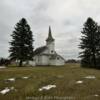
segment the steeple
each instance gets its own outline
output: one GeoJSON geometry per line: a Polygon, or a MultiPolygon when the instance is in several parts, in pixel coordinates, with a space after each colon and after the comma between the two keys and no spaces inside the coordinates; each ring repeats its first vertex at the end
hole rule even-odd
{"type": "Polygon", "coordinates": [[[52,36],[51,27],[49,25],[49,29],[48,38],[46,39],[47,43],[49,40],[50,42],[54,41],[53,37],[52,36]]]}

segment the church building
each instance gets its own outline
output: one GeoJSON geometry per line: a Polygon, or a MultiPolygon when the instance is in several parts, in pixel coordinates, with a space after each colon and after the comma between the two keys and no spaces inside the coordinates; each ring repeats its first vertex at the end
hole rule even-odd
{"type": "Polygon", "coordinates": [[[57,66],[66,64],[65,63],[65,59],[61,56],[58,54],[57,53],[55,50],[55,40],[52,36],[51,29],[49,26],[49,31],[48,36],[46,40],[46,45],[38,48],[34,51],[34,57],[32,62],[30,62],[30,64],[35,66],[36,65],[56,65],[57,66]]]}

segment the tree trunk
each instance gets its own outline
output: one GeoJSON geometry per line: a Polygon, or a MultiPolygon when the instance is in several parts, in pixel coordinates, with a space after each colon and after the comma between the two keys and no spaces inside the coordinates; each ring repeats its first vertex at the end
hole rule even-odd
{"type": "Polygon", "coordinates": [[[20,59],[19,66],[20,67],[22,67],[23,63],[22,65],[23,61],[21,60],[20,59]]]}

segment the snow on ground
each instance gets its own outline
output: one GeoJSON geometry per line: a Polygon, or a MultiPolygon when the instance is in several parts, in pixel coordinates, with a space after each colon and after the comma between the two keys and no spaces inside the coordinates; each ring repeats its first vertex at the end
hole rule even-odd
{"type": "Polygon", "coordinates": [[[93,96],[97,97],[100,95],[96,94],[93,96]]]}
{"type": "Polygon", "coordinates": [[[0,93],[4,95],[5,94],[9,92],[10,90],[7,86],[4,90],[0,91],[0,93]]]}
{"type": "Polygon", "coordinates": [[[96,77],[92,75],[90,75],[83,78],[90,79],[95,79],[96,77]]]}
{"type": "Polygon", "coordinates": [[[10,78],[8,79],[5,80],[8,81],[15,82],[15,78],[10,78]]]}
{"type": "Polygon", "coordinates": [[[22,77],[22,79],[28,79],[30,77],[22,77]]]}
{"type": "MultiPolygon", "coordinates": [[[[7,78],[9,79],[5,79],[5,80],[7,83],[10,82],[15,82],[16,78],[7,78]]],[[[28,79],[30,77],[21,77],[21,79],[28,79]]]]}
{"type": "Polygon", "coordinates": [[[4,66],[0,66],[0,69],[7,68],[4,66]]]}
{"type": "Polygon", "coordinates": [[[0,92],[0,93],[4,95],[5,94],[13,90],[17,90],[13,87],[11,87],[9,88],[7,87],[1,91],[0,92]]]}
{"type": "MultiPolygon", "coordinates": [[[[89,79],[93,79],[97,78],[93,75],[89,75],[83,78],[89,79]]],[[[82,84],[84,82],[80,80],[75,82],[77,83],[75,84],[82,84]]]]}
{"type": "Polygon", "coordinates": [[[45,86],[41,87],[43,88],[39,88],[39,91],[48,90],[50,90],[52,88],[56,88],[56,85],[49,85],[45,86]]]}
{"type": "Polygon", "coordinates": [[[75,84],[82,84],[84,82],[80,80],[75,82],[77,83],[75,84]]]}
{"type": "Polygon", "coordinates": [[[11,88],[6,87],[6,88],[0,91],[0,94],[4,95],[12,90],[16,89],[13,87],[9,87],[11,88]]]}

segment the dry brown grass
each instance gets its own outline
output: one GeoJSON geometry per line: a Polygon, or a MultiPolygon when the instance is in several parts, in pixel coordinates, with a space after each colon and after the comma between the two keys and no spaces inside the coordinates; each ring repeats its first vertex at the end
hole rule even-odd
{"type": "Polygon", "coordinates": [[[14,68],[0,69],[0,90],[4,89],[6,87],[10,87],[14,86],[17,90],[18,91],[12,91],[4,95],[0,94],[0,100],[37,100],[35,99],[41,100],[45,100],[46,97],[46,100],[84,100],[100,100],[100,70],[93,69],[89,69],[81,68],[79,64],[66,64],[65,66],[61,66],[57,67],[56,66],[38,67],[24,67],[20,68],[16,67],[14,68]],[[50,85],[48,84],[55,84],[57,87],[48,91],[38,91],[39,88],[46,85],[50,85]],[[10,82],[6,83],[5,80],[6,79],[10,78],[12,77],[16,78],[15,82],[10,82]],[[89,75],[93,75],[97,78],[95,79],[85,79],[84,77],[88,76],[89,75]],[[82,80],[84,82],[81,84],[76,84],[76,80],[77,82],[78,80],[82,80]],[[29,76],[29,79],[22,79],[23,76],[29,76]],[[93,95],[98,94],[99,96],[97,97],[93,95]],[[44,99],[40,99],[40,97],[42,98],[44,99]]]}

